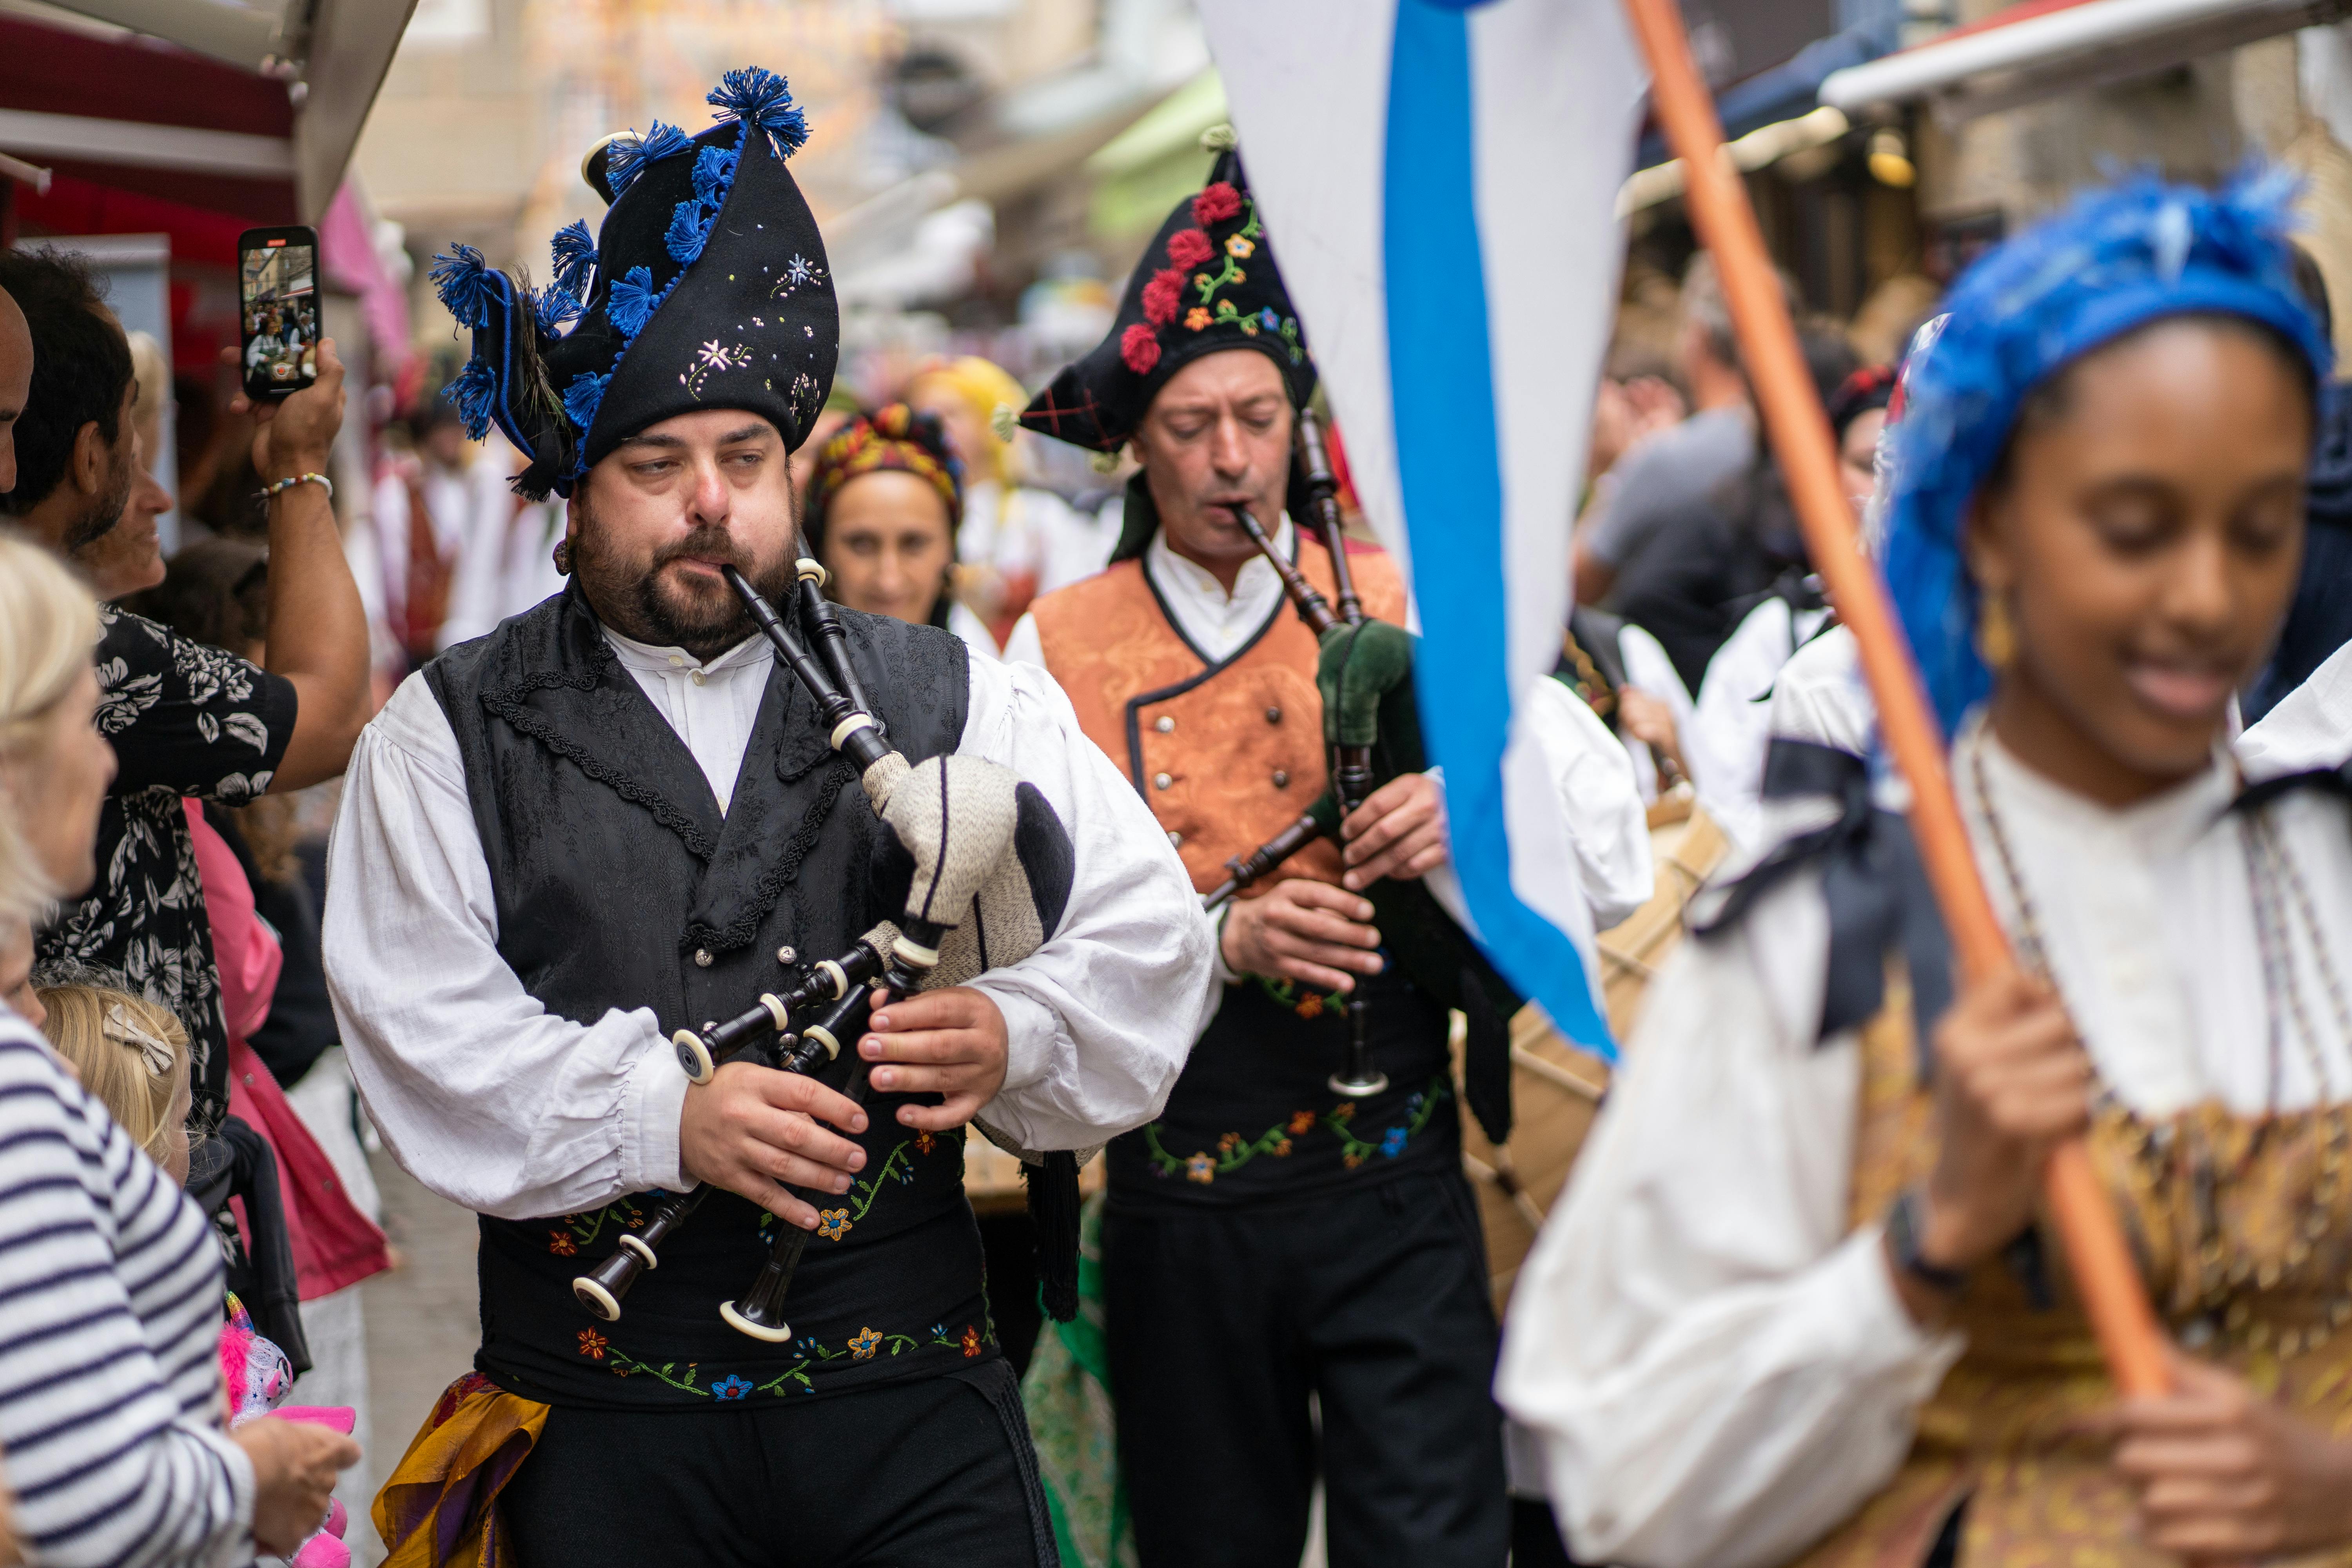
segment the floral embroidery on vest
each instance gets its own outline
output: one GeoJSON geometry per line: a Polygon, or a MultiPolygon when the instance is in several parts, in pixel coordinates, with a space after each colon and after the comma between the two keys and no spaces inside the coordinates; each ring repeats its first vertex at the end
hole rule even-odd
{"type": "Polygon", "coordinates": [[[1377,1143],[1357,1136],[1352,1128],[1358,1109],[1354,1101],[1343,1102],[1326,1113],[1300,1110],[1251,1140],[1233,1131],[1219,1135],[1214,1156],[1202,1150],[1180,1159],[1160,1142],[1161,1122],[1152,1122],[1143,1129],[1148,1155],[1159,1177],[1177,1176],[1205,1185],[1264,1155],[1283,1159],[1294,1152],[1297,1139],[1311,1132],[1319,1122],[1339,1141],[1343,1166],[1353,1171],[1375,1156],[1397,1159],[1430,1121],[1438,1105],[1452,1096],[1450,1082],[1441,1074],[1426,1089],[1409,1097],[1403,1107],[1408,1121],[1385,1129],[1377,1143]]]}

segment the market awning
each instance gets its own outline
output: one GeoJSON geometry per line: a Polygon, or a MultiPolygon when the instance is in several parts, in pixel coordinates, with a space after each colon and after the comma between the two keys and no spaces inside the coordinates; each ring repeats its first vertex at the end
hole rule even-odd
{"type": "Polygon", "coordinates": [[[1948,119],[1958,120],[1996,111],[2061,92],[2150,74],[2214,52],[2352,15],[2352,0],[2027,0],[1980,22],[1944,34],[1922,45],[1834,72],[1821,83],[1820,102],[1850,112],[1875,106],[1927,101],[1948,119]]]}
{"type": "MultiPolygon", "coordinates": [[[[1717,94],[1717,108],[1727,139],[1738,139],[1764,127],[1801,118],[1827,100],[1818,97],[1825,80],[1885,54],[1892,45],[1891,29],[1874,22],[1819,38],[1780,63],[1725,86],[1717,94]]],[[[1635,168],[1645,169],[1664,163],[1672,154],[1655,127],[1646,129],[1636,151],[1635,168]]]]}
{"type": "Polygon", "coordinates": [[[225,214],[257,224],[318,220],[331,200],[415,0],[281,0],[274,5],[220,0],[71,0],[57,21],[0,16],[0,152],[54,171],[65,181],[225,214]]]}

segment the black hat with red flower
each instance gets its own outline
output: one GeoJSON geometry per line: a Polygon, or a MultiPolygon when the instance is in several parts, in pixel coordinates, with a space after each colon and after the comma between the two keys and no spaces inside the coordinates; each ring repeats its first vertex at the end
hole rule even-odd
{"type": "Polygon", "coordinates": [[[1162,386],[1184,365],[1210,353],[1244,348],[1265,353],[1282,372],[1295,405],[1303,405],[1313,391],[1317,374],[1235,152],[1222,153],[1203,191],[1177,206],[1136,266],[1108,337],[1087,355],[1064,368],[1020,416],[1026,428],[1089,448],[1114,451],[1129,437],[1162,386]]]}

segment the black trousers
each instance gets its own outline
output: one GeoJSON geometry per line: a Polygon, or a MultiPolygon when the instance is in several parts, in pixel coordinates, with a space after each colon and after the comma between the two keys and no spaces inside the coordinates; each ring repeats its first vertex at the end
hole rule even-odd
{"type": "Polygon", "coordinates": [[[538,1444],[499,1499],[520,1568],[615,1568],[673,1563],[730,1568],[1059,1568],[1013,1374],[1001,1359],[964,1373],[810,1400],[710,1410],[622,1412],[556,1407],[538,1444]]]}
{"type": "Polygon", "coordinates": [[[1498,1411],[1489,1393],[1498,1342],[1473,1197],[1458,1172],[1447,1169],[1302,1203],[1219,1210],[1120,1210],[1115,1194],[1101,1230],[1106,1330],[1122,1470],[1142,1568],[1297,1568],[1318,1468],[1325,1482],[1328,1554],[1332,1568],[1501,1568],[1508,1552],[1509,1523],[1498,1411]],[[1320,1399],[1320,1443],[1309,1412],[1309,1394],[1320,1399]]]}

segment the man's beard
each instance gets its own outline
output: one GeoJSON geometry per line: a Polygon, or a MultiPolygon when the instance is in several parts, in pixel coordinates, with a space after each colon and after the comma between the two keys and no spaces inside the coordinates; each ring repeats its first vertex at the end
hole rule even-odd
{"type": "Polygon", "coordinates": [[[61,541],[65,553],[71,557],[105,536],[120,523],[125,514],[132,480],[131,465],[125,463],[112,466],[108,476],[108,488],[94,499],[87,511],[68,522],[61,541]]]}
{"type": "Polygon", "coordinates": [[[793,586],[790,562],[763,574],[732,533],[722,528],[698,528],[656,552],[649,562],[636,563],[613,557],[592,510],[583,501],[572,568],[592,607],[605,625],[631,639],[658,647],[676,646],[705,662],[756,634],[757,625],[730,585],[698,582],[688,588],[662,575],[664,567],[685,555],[732,564],[772,602],[793,586]]]}

